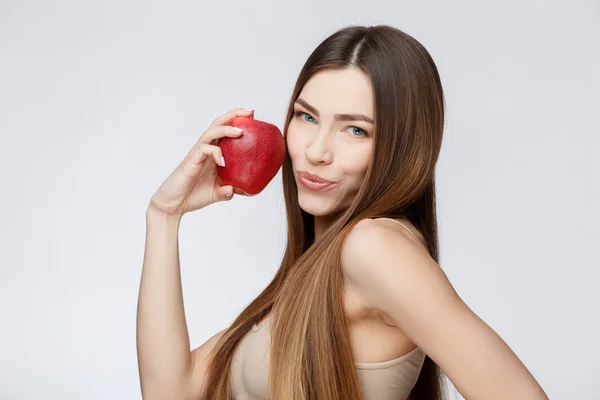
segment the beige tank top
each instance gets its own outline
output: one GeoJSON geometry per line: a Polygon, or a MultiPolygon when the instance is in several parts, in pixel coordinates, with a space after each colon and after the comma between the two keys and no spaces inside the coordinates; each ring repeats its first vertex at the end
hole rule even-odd
{"type": "MultiPolygon", "coordinates": [[[[231,383],[233,398],[237,400],[269,400],[268,376],[269,372],[270,340],[269,317],[258,325],[254,325],[250,332],[239,343],[232,360],[231,383]]],[[[397,358],[386,361],[373,363],[355,362],[359,382],[366,400],[393,400],[406,399],[416,382],[426,356],[420,348],[416,347],[413,350],[397,358]]],[[[414,235],[412,231],[399,221],[393,220],[403,226],[414,235]]]]}

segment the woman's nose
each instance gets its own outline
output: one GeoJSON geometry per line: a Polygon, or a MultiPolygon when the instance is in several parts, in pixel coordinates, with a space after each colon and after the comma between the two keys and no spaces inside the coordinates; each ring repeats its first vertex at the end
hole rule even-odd
{"type": "Polygon", "coordinates": [[[307,160],[313,164],[330,164],[332,161],[332,154],[330,150],[326,133],[319,133],[314,139],[306,148],[305,153],[307,160]]]}

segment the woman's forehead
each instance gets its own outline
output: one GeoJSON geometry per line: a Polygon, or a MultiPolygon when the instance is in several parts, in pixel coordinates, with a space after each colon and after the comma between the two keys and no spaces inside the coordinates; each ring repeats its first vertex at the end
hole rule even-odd
{"type": "Polygon", "coordinates": [[[321,114],[329,116],[340,113],[355,114],[362,114],[374,120],[374,102],[372,86],[369,77],[363,72],[355,68],[348,68],[341,70],[333,70],[333,69],[321,71],[311,77],[305,85],[302,90],[299,97],[312,106],[321,114]]]}

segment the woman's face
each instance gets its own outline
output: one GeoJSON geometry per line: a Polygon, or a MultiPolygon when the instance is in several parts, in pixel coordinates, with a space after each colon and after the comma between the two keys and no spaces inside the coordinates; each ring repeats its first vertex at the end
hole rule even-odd
{"type": "Polygon", "coordinates": [[[295,178],[298,189],[299,205],[304,211],[315,216],[324,216],[344,211],[352,202],[360,187],[365,176],[372,152],[373,138],[374,102],[370,79],[360,69],[349,68],[341,70],[325,70],[316,74],[306,83],[294,105],[294,114],[287,130],[287,149],[291,158],[295,178]]]}

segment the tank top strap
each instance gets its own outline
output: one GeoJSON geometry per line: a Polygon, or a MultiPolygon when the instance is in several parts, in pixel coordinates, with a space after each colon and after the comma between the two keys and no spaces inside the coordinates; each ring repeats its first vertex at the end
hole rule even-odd
{"type": "Polygon", "coordinates": [[[385,217],[377,218],[379,219],[384,219],[393,221],[401,225],[402,226],[416,238],[418,239],[417,235],[406,225],[400,221],[397,220],[392,218],[385,217]]]}

